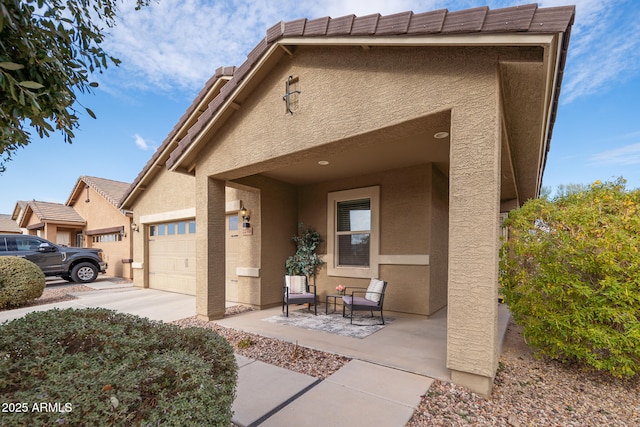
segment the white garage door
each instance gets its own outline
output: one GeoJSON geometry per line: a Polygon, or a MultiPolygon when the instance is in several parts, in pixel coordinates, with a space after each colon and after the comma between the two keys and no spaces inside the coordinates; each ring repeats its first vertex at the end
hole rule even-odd
{"type": "Polygon", "coordinates": [[[148,238],[149,268],[149,288],[186,294],[195,295],[196,271],[195,260],[196,256],[195,225],[195,220],[184,220],[150,225],[148,238]]]}

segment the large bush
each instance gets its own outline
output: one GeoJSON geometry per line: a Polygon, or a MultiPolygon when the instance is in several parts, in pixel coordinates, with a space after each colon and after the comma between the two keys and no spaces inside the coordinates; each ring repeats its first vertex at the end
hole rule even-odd
{"type": "Polygon", "coordinates": [[[542,354],[563,361],[578,361],[600,370],[605,370],[618,377],[637,375],[640,368],[640,190],[626,191],[624,179],[602,184],[598,181],[583,191],[568,192],[552,200],[545,198],[527,202],[521,209],[511,212],[505,223],[509,228],[509,238],[502,250],[500,279],[503,293],[516,321],[522,325],[525,339],[542,354]]]}
{"type": "Polygon", "coordinates": [[[232,348],[227,341],[212,331],[200,328],[181,329],[176,326],[102,309],[73,310],[69,309],[34,313],[0,326],[0,402],[13,404],[2,416],[2,425],[95,425],[229,426],[237,376],[237,368],[232,348]]]}
{"type": "Polygon", "coordinates": [[[2,256],[0,259],[0,309],[11,307],[16,307],[41,296],[45,288],[45,277],[42,271],[37,265],[26,259],[17,257],[2,256]]]}

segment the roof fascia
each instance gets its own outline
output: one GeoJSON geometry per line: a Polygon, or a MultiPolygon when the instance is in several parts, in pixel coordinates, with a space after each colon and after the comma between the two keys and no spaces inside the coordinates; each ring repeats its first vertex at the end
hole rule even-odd
{"type": "Polygon", "coordinates": [[[544,62],[547,66],[547,70],[545,74],[547,78],[545,94],[545,103],[546,111],[545,122],[543,126],[543,131],[540,148],[536,188],[537,195],[539,195],[542,185],[542,181],[548,153],[550,149],[551,134],[555,119],[556,109],[553,104],[557,102],[559,97],[559,93],[562,76],[560,70],[562,66],[563,47],[567,35],[563,33],[558,35],[555,41],[555,55],[553,56],[553,50],[545,50],[545,57],[544,62]]]}
{"type": "Polygon", "coordinates": [[[444,35],[440,34],[417,36],[413,35],[405,36],[393,36],[359,37],[355,36],[343,37],[330,37],[316,38],[306,37],[284,38],[276,43],[280,45],[313,46],[313,45],[324,46],[426,46],[548,46],[558,33],[535,33],[521,32],[519,33],[489,33],[455,34],[444,35]]]}
{"type": "Polygon", "coordinates": [[[40,220],[42,219],[37,215],[32,206],[29,202],[27,204],[24,209],[24,211],[20,220],[19,224],[20,228],[26,228],[27,226],[28,219],[30,219],[31,215],[36,215],[36,217],[40,220]]]}
{"type": "Polygon", "coordinates": [[[251,79],[258,75],[276,52],[286,52],[289,56],[291,51],[287,46],[356,46],[371,47],[375,46],[394,47],[411,47],[420,46],[429,47],[452,46],[539,46],[544,48],[546,53],[548,48],[554,46],[558,33],[500,33],[478,34],[426,35],[422,36],[360,37],[289,37],[281,39],[271,45],[238,85],[233,92],[195,136],[193,140],[185,150],[173,163],[169,169],[171,171],[193,174],[194,166],[187,160],[192,157],[204,136],[208,134],[227,114],[230,107],[234,112],[237,108],[236,98],[250,83],[251,79]]]}
{"type": "Polygon", "coordinates": [[[230,107],[234,112],[237,108],[237,104],[236,99],[250,83],[253,77],[260,72],[271,58],[276,52],[285,52],[290,55],[289,49],[282,49],[281,45],[291,45],[291,43],[286,43],[276,42],[269,47],[234,90],[228,98],[215,113],[211,119],[207,123],[198,133],[188,147],[180,156],[169,169],[171,171],[185,172],[193,175],[193,169],[189,164],[185,167],[182,163],[196,148],[199,144],[203,135],[207,134],[227,111],[230,107]]]}
{"type": "Polygon", "coordinates": [[[179,141],[196,121],[199,116],[205,111],[208,105],[220,91],[223,86],[233,77],[224,75],[217,79],[215,83],[211,86],[204,97],[200,101],[189,116],[185,118],[177,131],[173,133],[171,139],[165,146],[152,164],[146,165],[144,174],[138,182],[128,191],[126,196],[120,203],[120,210],[127,211],[145,186],[162,167],[171,152],[175,147],[179,141]]]}
{"type": "MultiPolygon", "coordinates": [[[[81,188],[80,186],[83,181],[82,177],[80,177],[76,182],[75,186],[74,186],[66,203],[64,204],[67,206],[71,206],[71,202],[72,203],[76,200],[77,194],[80,190],[81,192],[81,188]]],[[[89,185],[86,182],[85,185],[89,185]]]]}

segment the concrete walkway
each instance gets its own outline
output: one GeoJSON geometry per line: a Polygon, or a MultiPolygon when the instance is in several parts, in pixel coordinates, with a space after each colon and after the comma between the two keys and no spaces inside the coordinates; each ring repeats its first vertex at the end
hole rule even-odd
{"type": "MultiPolygon", "coordinates": [[[[427,319],[398,318],[389,326],[365,339],[356,339],[265,322],[260,320],[277,313],[278,309],[251,312],[217,321],[222,325],[300,343],[300,345],[350,356],[352,360],[324,381],[236,354],[239,370],[233,422],[240,426],[363,426],[379,425],[387,427],[404,427],[420,402],[420,396],[426,393],[434,378],[449,379],[444,364],[443,335],[446,340],[446,314],[427,319]],[[417,369],[427,365],[431,368],[417,369]]],[[[100,307],[167,322],[195,316],[195,297],[186,295],[132,287],[130,283],[112,281],[105,276],[88,286],[97,290],[74,294],[76,300],[0,312],[0,322],[24,316],[28,312],[52,309],[100,307]]],[[[501,325],[506,323],[501,312],[501,325]]]]}

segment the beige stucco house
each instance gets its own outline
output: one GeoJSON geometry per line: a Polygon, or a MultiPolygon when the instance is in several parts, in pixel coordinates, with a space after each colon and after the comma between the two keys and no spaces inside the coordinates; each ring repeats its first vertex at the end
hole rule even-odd
{"type": "Polygon", "coordinates": [[[130,234],[131,224],[131,213],[118,207],[122,197],[129,187],[130,183],[89,176],[80,176],[65,204],[38,201],[18,202],[12,217],[27,234],[37,235],[58,244],[76,247],[95,247],[103,249],[105,260],[108,264],[107,274],[118,277],[131,278],[132,242],[130,234]]]}
{"type": "Polygon", "coordinates": [[[498,256],[501,214],[538,195],[556,113],[574,7],[539,8],[534,4],[504,9],[479,8],[454,12],[442,11],[296,20],[274,24],[240,67],[219,69],[132,185],[120,207],[134,211],[134,280],[137,285],[179,290],[196,295],[197,314],[206,320],[223,317],[226,299],[262,308],[280,304],[285,259],[296,250],[290,241],[300,221],[315,227],[325,240],[321,252],[326,263],[316,280],[321,299],[339,284],[364,286],[372,276],[388,281],[385,310],[426,317],[447,306],[447,365],[453,381],[485,395],[490,392],[498,362],[498,256]],[[250,211],[249,227],[243,227],[237,212],[242,206],[250,211]]]}

